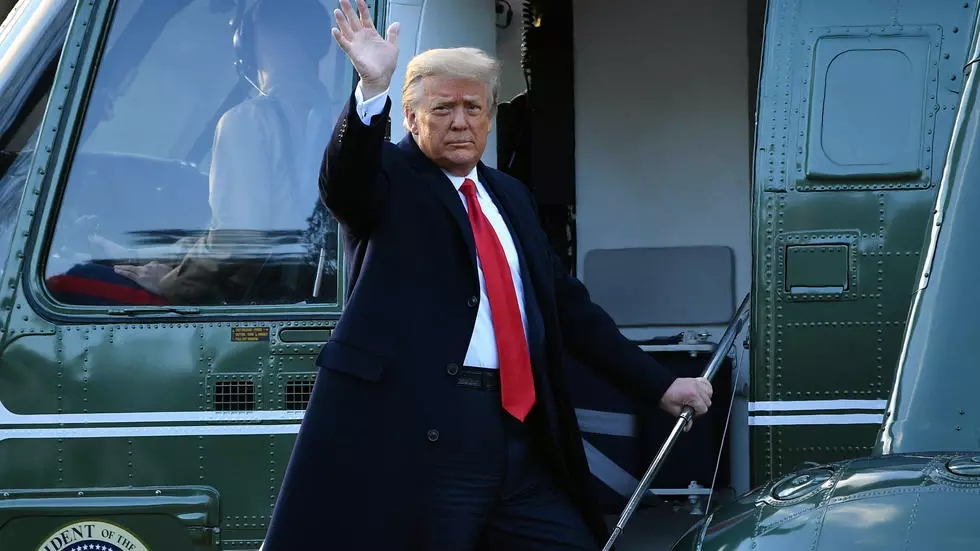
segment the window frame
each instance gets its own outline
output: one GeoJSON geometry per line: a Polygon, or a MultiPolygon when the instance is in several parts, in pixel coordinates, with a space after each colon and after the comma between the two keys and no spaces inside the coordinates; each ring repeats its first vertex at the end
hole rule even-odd
{"type": "MultiPolygon", "coordinates": [[[[23,147],[0,174],[1,181],[21,156],[28,152],[26,176],[16,199],[17,203],[10,220],[9,234],[0,246],[0,276],[19,275],[23,262],[27,232],[25,225],[36,207],[34,196],[28,191],[35,170],[34,165],[43,132],[44,122],[68,31],[70,17],[69,0],[40,7],[38,0],[18,0],[0,23],[0,47],[7,61],[0,69],[0,86],[11,86],[12,90],[0,89],[0,97],[10,97],[9,91],[16,95],[24,91],[21,87],[29,88],[28,93],[19,97],[20,104],[4,106],[3,115],[9,118],[7,126],[0,129],[0,146],[4,139],[11,139],[26,128],[27,123],[37,116],[36,129],[26,136],[23,147]],[[25,40],[18,38],[18,31],[28,26],[38,25],[39,20],[41,27],[25,40]],[[8,111],[7,107],[15,107],[15,111],[8,111]]],[[[0,295],[3,300],[9,300],[13,290],[4,290],[0,295]]]]}
{"type": "MultiPolygon", "coordinates": [[[[240,320],[290,321],[313,320],[325,321],[338,318],[345,308],[348,284],[346,274],[347,260],[344,248],[342,231],[338,231],[337,301],[333,302],[248,305],[128,306],[98,306],[67,304],[56,301],[45,285],[44,269],[53,239],[81,131],[86,119],[88,106],[108,40],[118,0],[95,3],[78,0],[49,102],[44,114],[43,127],[32,171],[26,185],[35,189],[40,183],[40,195],[25,249],[22,277],[25,298],[39,315],[53,322],[70,323],[144,323],[178,321],[189,323],[240,320]]],[[[384,24],[386,0],[367,0],[378,28],[384,24]]],[[[352,66],[351,93],[357,83],[356,72],[352,66]]]]}

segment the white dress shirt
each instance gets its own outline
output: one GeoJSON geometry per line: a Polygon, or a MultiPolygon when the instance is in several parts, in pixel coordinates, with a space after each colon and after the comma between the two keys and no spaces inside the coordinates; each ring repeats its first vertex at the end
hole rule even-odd
{"type": "MultiPolygon", "coordinates": [[[[514,242],[502,216],[479,179],[475,166],[466,177],[454,176],[443,171],[456,190],[464,209],[468,211],[465,197],[460,190],[465,177],[474,181],[477,192],[477,198],[481,209],[493,228],[504,250],[514,284],[526,336],[527,320],[520,267],[514,242]]],[[[480,288],[480,299],[476,321],[464,362],[466,366],[491,368],[495,369],[499,367],[497,349],[486,286],[481,263],[477,254],[478,273],[480,288]]],[[[388,94],[387,90],[365,101],[359,83],[355,91],[357,113],[363,124],[368,124],[371,118],[383,110],[388,94]]]]}

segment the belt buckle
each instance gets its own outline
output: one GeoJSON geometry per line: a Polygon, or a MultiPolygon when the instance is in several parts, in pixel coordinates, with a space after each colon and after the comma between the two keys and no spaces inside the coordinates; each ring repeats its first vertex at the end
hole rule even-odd
{"type": "Polygon", "coordinates": [[[457,386],[482,390],[495,390],[499,385],[496,370],[464,366],[459,372],[457,376],[457,386]]]}
{"type": "Polygon", "coordinates": [[[461,374],[457,378],[457,386],[480,389],[483,385],[482,380],[479,376],[474,377],[473,374],[461,374]]]}
{"type": "Polygon", "coordinates": [[[498,379],[499,372],[496,370],[488,370],[482,373],[483,390],[496,390],[499,386],[499,377],[498,379]]]}

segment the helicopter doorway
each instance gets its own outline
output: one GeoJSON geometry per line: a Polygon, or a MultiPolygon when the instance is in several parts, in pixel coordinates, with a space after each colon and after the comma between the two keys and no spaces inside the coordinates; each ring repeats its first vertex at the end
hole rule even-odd
{"type": "MultiPolygon", "coordinates": [[[[750,288],[752,263],[751,216],[753,141],[766,4],[764,0],[686,2],[679,0],[629,0],[611,5],[583,0],[498,1],[498,54],[504,65],[498,126],[498,167],[519,177],[534,191],[552,244],[570,270],[585,283],[595,301],[606,308],[629,338],[642,342],[661,361],[687,377],[699,374],[737,305],[750,288]]],[[[639,478],[669,429],[650,405],[635,405],[583,368],[571,378],[579,409],[596,418],[580,419],[586,443],[599,452],[589,458],[608,512],[618,512],[639,478]],[[644,424],[648,425],[645,443],[622,437],[644,424]],[[586,427],[601,417],[612,429],[593,433],[586,427]]],[[[749,456],[746,396],[731,393],[748,382],[748,351],[741,346],[747,333],[737,339],[736,355],[717,377],[712,435],[685,435],[652,486],[664,497],[685,500],[689,478],[696,473],[699,485],[742,493],[749,488],[749,456]]]]}

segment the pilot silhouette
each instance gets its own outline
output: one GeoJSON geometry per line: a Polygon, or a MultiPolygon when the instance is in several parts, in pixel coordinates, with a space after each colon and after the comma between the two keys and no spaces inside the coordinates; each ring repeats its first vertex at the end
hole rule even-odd
{"type": "MultiPolygon", "coordinates": [[[[272,246],[284,235],[307,233],[313,211],[320,209],[317,182],[322,151],[349,93],[343,53],[326,30],[332,25],[328,10],[317,0],[260,0],[242,16],[232,38],[239,75],[253,86],[255,95],[223,113],[216,127],[211,158],[209,201],[213,217],[207,235],[191,243],[187,254],[177,266],[154,262],[142,266],[118,265],[114,270],[172,304],[209,304],[251,300],[257,272],[267,263],[272,246]],[[319,79],[321,64],[326,66],[330,88],[319,79]]],[[[301,289],[308,295],[312,287],[301,289]]]]}

